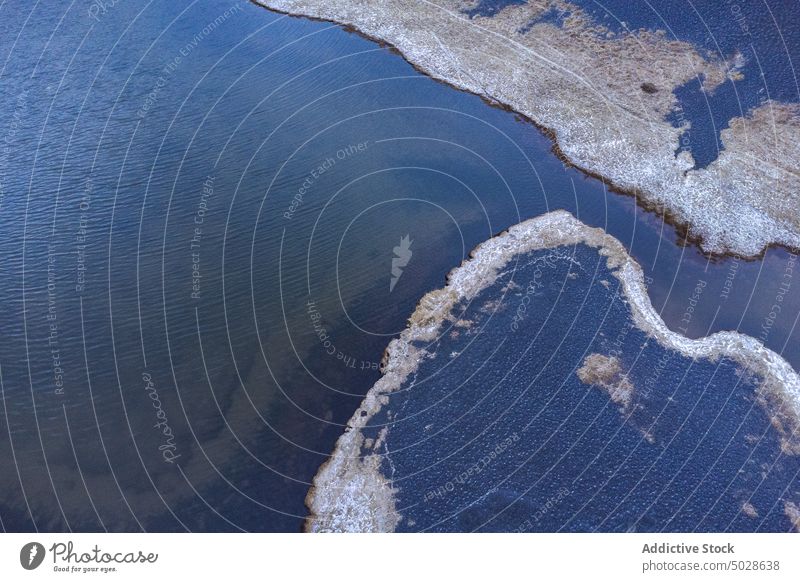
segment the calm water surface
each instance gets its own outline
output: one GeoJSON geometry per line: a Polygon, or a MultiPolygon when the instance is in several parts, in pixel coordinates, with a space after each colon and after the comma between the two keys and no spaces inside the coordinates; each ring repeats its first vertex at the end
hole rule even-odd
{"type": "Polygon", "coordinates": [[[303,502],[309,483],[366,390],[374,383],[383,348],[401,330],[421,294],[443,284],[445,275],[481,241],[521,220],[560,207],[622,239],[652,279],[650,296],[670,326],[695,337],[720,329],[739,329],[758,336],[798,367],[797,318],[800,294],[787,295],[780,319],[768,318],[783,272],[793,264],[785,250],[770,250],[761,261],[707,260],[657,217],[639,210],[633,198],[608,193],[600,182],[563,168],[544,137],[514,116],[418,74],[398,56],[336,26],[281,16],[245,2],[117,3],[102,13],[85,4],[46,1],[24,7],[5,4],[0,9],[0,140],[0,370],[3,405],[0,415],[0,521],[5,530],[224,530],[299,531],[306,512],[303,502]],[[408,235],[412,255],[391,291],[393,249],[408,235]],[[690,304],[698,279],[707,282],[701,298],[690,304]]]}

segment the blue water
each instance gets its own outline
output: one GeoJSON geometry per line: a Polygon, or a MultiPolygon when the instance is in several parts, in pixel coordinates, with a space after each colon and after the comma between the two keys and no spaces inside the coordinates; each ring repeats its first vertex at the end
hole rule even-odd
{"type": "Polygon", "coordinates": [[[662,347],[632,325],[628,307],[618,292],[618,283],[594,249],[582,245],[525,254],[504,270],[503,276],[469,303],[456,306],[452,313],[472,323],[468,330],[449,325],[427,349],[429,355],[366,431],[372,436],[388,423],[384,472],[393,478],[402,531],[788,531],[793,527],[784,513],[783,500],[795,500],[800,459],[781,454],[779,437],[770,424],[770,416],[754,403],[755,379],[743,374],[731,360],[693,360],[662,347]],[[575,373],[591,352],[617,357],[634,390],[630,405],[622,411],[599,387],[582,384],[575,373]],[[760,514],[754,519],[740,512],[743,503],[750,502],[760,514]]]}
{"type": "Polygon", "coordinates": [[[465,9],[462,11],[471,18],[477,16],[491,17],[498,13],[504,8],[508,6],[519,5],[525,4],[527,0],[478,0],[473,8],[465,9]]]}
{"type": "Polygon", "coordinates": [[[576,4],[587,10],[597,21],[616,32],[642,29],[667,31],[667,36],[692,43],[704,54],[721,59],[729,59],[738,53],[744,58],[745,64],[741,69],[742,79],[734,82],[729,80],[712,92],[703,92],[700,79],[690,81],[676,91],[680,106],[669,118],[678,127],[689,121],[692,127],[683,137],[678,150],[691,150],[698,168],[704,167],[716,159],[723,146],[719,132],[727,127],[731,118],[742,116],[770,99],[794,104],[800,100],[800,85],[796,70],[800,62],[800,23],[795,2],[783,0],[759,0],[744,2],[709,0],[671,0],[658,2],[615,0],[576,0],[576,4]]]}
{"type": "MultiPolygon", "coordinates": [[[[691,128],[686,128],[681,134],[675,154],[686,151],[692,154],[695,168],[704,168],[716,159],[724,148],[720,133],[721,129],[727,127],[731,118],[742,115],[741,104],[732,97],[731,91],[720,88],[711,94],[703,90],[703,78],[695,78],[674,90],[679,102],[679,108],[666,117],[676,128],[691,124],[691,128]]],[[[733,83],[727,80],[725,86],[729,86],[733,83]]]]}
{"type": "MultiPolygon", "coordinates": [[[[117,3],[93,14],[87,6],[45,1],[32,7],[0,6],[0,144],[0,464],[0,526],[8,531],[203,530],[299,531],[306,513],[303,502],[310,482],[365,393],[378,377],[377,364],[388,341],[403,328],[420,295],[443,284],[444,275],[483,240],[520,220],[565,207],[590,224],[605,227],[627,245],[651,277],[650,296],[669,324],[693,336],[729,327],[760,335],[790,256],[783,250],[770,250],[760,262],[710,261],[656,216],[638,208],[633,198],[606,192],[602,183],[561,165],[544,136],[515,116],[423,76],[390,51],[330,24],[283,17],[246,2],[117,3]],[[390,293],[392,250],[408,234],[413,255],[390,293]],[[708,283],[690,320],[684,324],[687,300],[699,277],[708,283]]],[[[784,317],[771,323],[763,340],[799,366],[796,317],[800,310],[800,294],[792,293],[784,301],[784,317]]]]}

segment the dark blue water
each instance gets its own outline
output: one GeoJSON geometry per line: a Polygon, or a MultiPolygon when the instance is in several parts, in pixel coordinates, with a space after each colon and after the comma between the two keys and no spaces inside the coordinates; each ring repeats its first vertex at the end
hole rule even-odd
{"type": "MultiPolygon", "coordinates": [[[[760,334],[790,257],[776,249],[757,262],[709,261],[657,217],[638,209],[633,198],[609,194],[600,182],[563,168],[545,137],[515,116],[418,74],[398,56],[336,26],[277,15],[246,2],[117,3],[103,10],[48,1],[29,7],[2,5],[0,44],[0,233],[0,463],[0,525],[7,530],[215,530],[300,531],[308,485],[363,395],[378,377],[377,364],[389,339],[400,331],[422,293],[437,287],[475,245],[512,224],[555,208],[568,208],[589,224],[605,227],[627,245],[652,277],[651,296],[669,324],[694,336],[725,327],[760,334]],[[390,292],[394,248],[408,235],[413,255],[390,292]],[[709,282],[698,307],[684,325],[687,301],[699,277],[709,282]]],[[[795,324],[800,308],[800,294],[793,293],[784,300],[784,317],[769,324],[764,341],[800,366],[795,324]]]]}
{"type": "Polygon", "coordinates": [[[526,0],[480,0],[471,8],[462,10],[471,18],[477,16],[491,17],[497,14],[504,8],[508,6],[521,5],[526,3],[526,0]]]}
{"type": "Polygon", "coordinates": [[[452,312],[473,324],[467,331],[451,326],[427,350],[431,354],[377,417],[367,434],[375,433],[390,418],[384,466],[399,491],[397,503],[403,531],[790,531],[793,525],[784,514],[783,500],[795,500],[800,460],[781,454],[780,437],[770,425],[770,415],[753,402],[757,380],[746,375],[730,360],[693,360],[661,346],[632,325],[628,306],[618,293],[618,283],[595,250],[582,245],[532,253],[518,258],[495,283],[469,303],[456,306],[452,312]],[[592,352],[617,357],[634,390],[630,404],[622,410],[597,386],[582,384],[575,372],[592,352]],[[740,510],[746,501],[756,508],[759,517],[749,517],[740,510]]]}
{"type": "Polygon", "coordinates": [[[695,159],[696,167],[704,167],[716,159],[723,146],[719,132],[727,127],[731,118],[745,115],[752,109],[770,100],[791,103],[800,101],[800,82],[796,71],[800,61],[800,21],[797,17],[797,3],[787,0],[759,0],[743,2],[732,0],[672,0],[659,2],[614,0],[576,0],[576,4],[588,11],[597,21],[616,32],[642,29],[667,31],[668,37],[690,42],[709,57],[726,60],[740,54],[745,65],[740,68],[741,80],[729,80],[712,92],[703,91],[701,78],[690,81],[676,91],[679,107],[669,118],[678,127],[689,121],[691,127],[682,138],[679,150],[690,150],[695,159]]]}

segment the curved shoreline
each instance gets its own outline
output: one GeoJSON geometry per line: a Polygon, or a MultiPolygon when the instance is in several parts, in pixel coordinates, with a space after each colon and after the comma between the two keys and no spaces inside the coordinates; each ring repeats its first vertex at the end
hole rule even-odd
{"type": "Polygon", "coordinates": [[[706,59],[687,43],[666,40],[661,33],[630,33],[608,40],[597,36],[610,34],[606,28],[589,23],[581,10],[564,0],[554,0],[504,8],[496,16],[468,19],[453,11],[464,7],[458,0],[420,1],[382,0],[372,3],[310,0],[252,0],[257,4],[287,15],[337,23],[373,41],[393,49],[421,73],[523,116],[553,141],[555,156],[587,175],[602,180],[610,190],[635,197],[640,206],[659,215],[676,228],[682,238],[696,244],[707,254],[757,258],[773,245],[800,250],[800,217],[793,211],[800,202],[800,153],[795,145],[800,139],[800,107],[767,101],[744,117],[734,118],[721,135],[725,148],[707,168],[695,170],[691,153],[673,154],[685,127],[674,127],[663,118],[678,104],[672,90],[688,80],[703,75],[705,88],[712,92],[735,70],[736,64],[706,59]],[[557,27],[538,22],[523,34],[518,26],[532,15],[544,12],[539,4],[571,7],[570,29],[562,35],[557,27]],[[606,52],[594,60],[608,61],[623,71],[604,86],[589,71],[595,63],[585,55],[600,46],[606,52]],[[642,83],[641,95],[632,95],[619,87],[654,74],[651,61],[660,65],[667,58],[657,89],[651,94],[652,83],[642,83]],[[508,59],[490,54],[487,38],[503,40],[508,59]],[[580,75],[553,61],[553,56],[566,56],[575,58],[580,75]],[[515,79],[506,86],[495,78],[504,74],[515,79]],[[572,48],[578,38],[587,38],[587,46],[572,48]],[[464,47],[478,47],[477,54],[455,57],[471,50],[464,47]],[[408,17],[418,7],[423,15],[408,17]]]}
{"type": "Polygon", "coordinates": [[[800,248],[778,243],[771,243],[756,254],[749,256],[743,256],[728,251],[716,252],[703,249],[703,236],[691,232],[687,223],[679,221],[667,208],[650,202],[636,189],[624,189],[598,173],[578,165],[567,157],[560,147],[556,132],[532,119],[525,114],[514,109],[510,105],[498,101],[488,96],[454,84],[448,80],[434,76],[414,62],[409,60],[399,49],[389,42],[365,32],[350,24],[331,19],[283,10],[266,4],[260,0],[248,0],[258,6],[290,17],[339,25],[346,32],[357,35],[386,49],[401,57],[417,72],[454,90],[477,96],[487,105],[516,115],[522,121],[531,125],[551,142],[551,152],[566,166],[575,169],[588,177],[601,181],[608,191],[634,198],[639,207],[663,219],[665,223],[674,228],[682,243],[690,243],[696,245],[701,252],[710,257],[728,257],[733,256],[746,261],[762,259],[768,248],[782,247],[800,255],[800,248]]]}
{"type": "Polygon", "coordinates": [[[382,456],[378,451],[387,429],[383,429],[379,442],[367,447],[361,431],[388,401],[388,395],[400,388],[409,375],[417,369],[426,352],[413,346],[414,341],[429,342],[435,339],[442,325],[451,318],[451,308],[463,300],[469,301],[495,281],[499,271],[517,255],[567,245],[585,244],[598,250],[612,273],[621,283],[621,293],[628,302],[635,325],[665,347],[692,358],[716,359],[726,356],[762,379],[756,399],[767,411],[780,435],[784,454],[800,454],[800,377],[783,358],[754,338],[734,332],[720,332],[704,338],[693,340],[669,330],[650,302],[642,270],[620,242],[600,229],[586,226],[566,211],[555,211],[519,224],[479,245],[461,265],[450,272],[445,287],[430,292],[423,296],[400,337],[391,341],[386,351],[383,375],[369,391],[338,441],[330,458],[319,470],[306,499],[310,514],[306,522],[306,531],[394,531],[401,518],[396,508],[393,485],[380,471],[382,456]]]}

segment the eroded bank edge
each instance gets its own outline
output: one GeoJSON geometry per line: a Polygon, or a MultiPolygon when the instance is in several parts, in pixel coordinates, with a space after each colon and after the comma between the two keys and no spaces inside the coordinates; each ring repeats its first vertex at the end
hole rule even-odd
{"type": "MultiPolygon", "coordinates": [[[[429,342],[435,339],[443,323],[452,317],[451,310],[460,300],[469,301],[495,281],[500,269],[517,255],[567,245],[585,244],[598,249],[615,277],[620,281],[623,295],[629,304],[634,324],[666,348],[675,350],[688,357],[714,359],[728,357],[762,379],[758,392],[759,402],[783,425],[782,440],[784,454],[800,454],[800,446],[796,438],[800,425],[800,377],[782,357],[767,348],[756,339],[736,332],[719,332],[705,338],[690,339],[670,330],[650,302],[642,270],[620,242],[600,229],[587,226],[562,209],[525,221],[480,244],[461,265],[450,272],[445,287],[430,292],[423,296],[400,337],[391,341],[386,351],[383,375],[369,391],[337,443],[331,457],[319,470],[306,500],[310,513],[306,525],[307,531],[394,531],[401,518],[396,507],[392,484],[380,471],[382,456],[376,452],[364,453],[364,438],[361,431],[388,401],[388,394],[400,388],[409,375],[417,370],[425,352],[414,346],[413,342],[429,342]]],[[[380,442],[371,447],[373,451],[379,450],[380,442]]],[[[379,440],[385,439],[385,428],[379,440]]]]}

